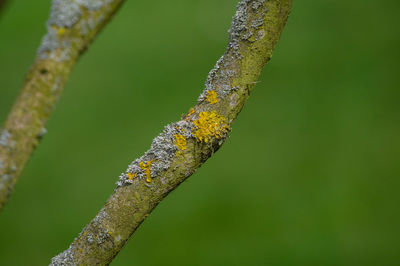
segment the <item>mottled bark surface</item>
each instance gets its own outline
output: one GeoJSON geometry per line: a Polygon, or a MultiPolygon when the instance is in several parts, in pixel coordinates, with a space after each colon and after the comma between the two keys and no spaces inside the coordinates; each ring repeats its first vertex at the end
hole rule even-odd
{"type": "Polygon", "coordinates": [[[225,54],[219,59],[215,67],[209,74],[204,92],[200,96],[197,104],[180,121],[166,126],[163,132],[155,138],[149,150],[141,157],[130,164],[125,172],[121,174],[117,187],[112,195],[97,215],[83,230],[66,251],[53,258],[52,265],[108,265],[143,221],[160,202],[176,187],[195,172],[224,142],[231,128],[232,123],[242,109],[254,86],[262,69],[272,56],[272,51],[280,36],[289,14],[292,0],[243,0],[238,5],[238,9],[232,23],[229,33],[230,40],[225,54]]]}
{"type": "Polygon", "coordinates": [[[61,94],[65,83],[73,67],[81,55],[93,39],[122,4],[124,0],[101,0],[97,1],[87,0],[53,0],[50,18],[47,24],[48,32],[39,48],[37,57],[27,76],[22,89],[0,133],[0,212],[6,203],[22,171],[42,137],[46,132],[45,125],[52,111],[57,100],[61,94]]]}

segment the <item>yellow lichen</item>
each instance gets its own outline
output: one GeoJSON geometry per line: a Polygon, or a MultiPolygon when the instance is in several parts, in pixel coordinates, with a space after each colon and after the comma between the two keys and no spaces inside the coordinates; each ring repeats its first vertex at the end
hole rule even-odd
{"type": "Polygon", "coordinates": [[[187,149],[187,141],[185,137],[186,136],[184,136],[180,134],[175,134],[174,137],[175,135],[175,140],[174,144],[178,147],[179,150],[183,151],[187,149]]]}
{"type": "Polygon", "coordinates": [[[154,160],[151,160],[146,163],[142,162],[139,163],[139,167],[143,170],[146,175],[146,182],[150,183],[152,180],[151,176],[151,172],[150,168],[153,161],[154,160]]]}
{"type": "Polygon", "coordinates": [[[220,115],[215,111],[209,112],[201,112],[198,119],[193,122],[197,128],[193,129],[193,134],[198,141],[203,141],[207,143],[213,136],[218,139],[223,137],[230,129],[225,117],[220,115]]]}
{"type": "Polygon", "coordinates": [[[86,230],[83,234],[82,233],[78,239],[78,243],[81,243],[82,238],[86,236],[87,235],[87,231],[86,230]]]}
{"type": "Polygon", "coordinates": [[[66,31],[66,29],[62,27],[60,28],[59,28],[57,32],[59,36],[60,35],[64,35],[66,31]]]}
{"type": "Polygon", "coordinates": [[[206,99],[210,104],[214,104],[218,102],[217,94],[215,90],[210,90],[212,91],[207,91],[206,99]]]}
{"type": "Polygon", "coordinates": [[[137,177],[137,173],[128,173],[127,176],[128,174],[128,179],[131,180],[132,180],[137,177]]]}
{"type": "Polygon", "coordinates": [[[193,108],[191,108],[185,118],[186,121],[189,121],[190,120],[192,115],[195,113],[195,109],[193,108]]]}
{"type": "Polygon", "coordinates": [[[176,129],[177,130],[181,132],[184,132],[184,129],[180,128],[181,127],[177,126],[176,129]]]}

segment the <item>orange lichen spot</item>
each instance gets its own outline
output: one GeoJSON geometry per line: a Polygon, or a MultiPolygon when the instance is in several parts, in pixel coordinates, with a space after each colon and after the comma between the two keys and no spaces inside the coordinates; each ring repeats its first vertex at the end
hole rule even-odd
{"type": "Polygon", "coordinates": [[[137,177],[137,173],[128,173],[127,176],[128,174],[128,179],[131,180],[132,180],[137,177]]]}
{"type": "Polygon", "coordinates": [[[186,116],[185,120],[188,121],[190,120],[191,116],[195,113],[195,109],[193,108],[191,108],[186,116]]]}
{"type": "Polygon", "coordinates": [[[174,135],[175,139],[174,143],[178,148],[179,150],[183,151],[187,149],[187,142],[186,137],[180,134],[176,134],[174,135]]]}
{"type": "Polygon", "coordinates": [[[193,129],[193,134],[198,141],[203,141],[207,143],[213,136],[218,139],[223,137],[225,133],[227,133],[230,128],[227,122],[225,117],[220,115],[215,111],[209,112],[201,112],[198,119],[193,122],[197,128],[193,129]]]}
{"type": "Polygon", "coordinates": [[[66,33],[66,29],[62,27],[57,30],[58,35],[64,35],[66,33]]]}
{"type": "Polygon", "coordinates": [[[206,99],[210,104],[214,104],[218,102],[217,93],[215,90],[210,90],[212,91],[207,91],[206,99]]]}
{"type": "Polygon", "coordinates": [[[146,175],[146,182],[150,183],[152,180],[151,176],[151,172],[150,168],[153,161],[154,160],[151,160],[146,163],[142,162],[139,163],[139,167],[143,170],[146,175]]]}

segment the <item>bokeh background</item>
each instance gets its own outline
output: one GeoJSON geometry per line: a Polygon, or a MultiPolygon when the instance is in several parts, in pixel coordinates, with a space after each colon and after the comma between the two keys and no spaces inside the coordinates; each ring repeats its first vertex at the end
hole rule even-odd
{"type": "MultiPolygon", "coordinates": [[[[164,200],[142,225],[111,265],[400,265],[400,162],[400,109],[399,72],[400,52],[399,1],[348,0],[294,1],[293,11],[272,60],[263,72],[253,94],[235,123],[229,140],[197,173],[164,200]]],[[[206,76],[227,46],[227,32],[238,0],[154,0],[150,1],[128,1],[83,56],[75,68],[47,127],[48,132],[24,171],[8,205],[0,215],[0,265],[47,265],[53,256],[64,250],[101,207],[113,190],[119,175],[129,163],[144,152],[165,124],[175,121],[193,105],[202,90],[206,76]]],[[[11,0],[10,4],[0,18],[0,122],[4,120],[23,83],[24,77],[32,62],[43,35],[51,1],[11,0]]]]}

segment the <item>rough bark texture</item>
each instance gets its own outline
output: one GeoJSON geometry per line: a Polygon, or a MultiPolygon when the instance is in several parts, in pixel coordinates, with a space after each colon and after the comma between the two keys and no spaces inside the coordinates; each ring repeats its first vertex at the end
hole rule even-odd
{"type": "Polygon", "coordinates": [[[48,32],[44,38],[38,52],[36,60],[29,72],[21,92],[10,113],[0,134],[0,212],[9,197],[20,174],[42,137],[46,133],[45,126],[57,100],[61,94],[65,83],[75,63],[93,39],[122,4],[124,0],[53,0],[50,18],[47,24],[48,32]]]}
{"type": "Polygon", "coordinates": [[[256,82],[263,67],[271,57],[273,49],[281,34],[291,8],[291,0],[243,0],[238,5],[238,9],[229,31],[230,39],[227,50],[210,73],[206,83],[206,87],[199,99],[197,104],[180,121],[166,126],[164,131],[154,139],[150,149],[140,158],[131,163],[125,172],[121,175],[114,192],[95,218],[87,225],[66,251],[53,258],[52,265],[106,265],[110,263],[138,227],[157,205],[175,188],[198,169],[224,142],[233,121],[241,110],[256,82]]]}

